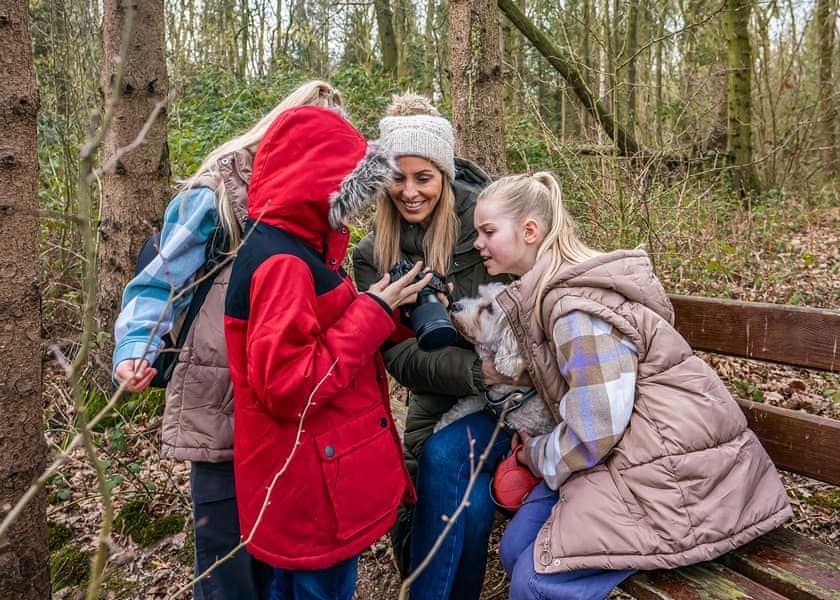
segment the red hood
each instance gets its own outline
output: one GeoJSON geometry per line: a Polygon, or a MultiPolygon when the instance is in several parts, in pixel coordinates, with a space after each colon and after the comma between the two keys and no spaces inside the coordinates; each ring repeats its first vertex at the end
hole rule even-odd
{"type": "Polygon", "coordinates": [[[248,212],[250,218],[286,230],[299,238],[321,253],[327,250],[326,255],[342,259],[349,236],[337,235],[330,227],[328,217],[330,195],[338,190],[343,178],[348,175],[366,154],[366,140],[346,119],[333,110],[311,106],[301,106],[282,112],[270,126],[259,146],[255,156],[248,196],[248,212]]]}

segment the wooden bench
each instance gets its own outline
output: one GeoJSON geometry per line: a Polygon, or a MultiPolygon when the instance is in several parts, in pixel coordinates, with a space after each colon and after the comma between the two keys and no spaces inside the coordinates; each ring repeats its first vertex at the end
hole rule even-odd
{"type": "MultiPolygon", "coordinates": [[[[638,573],[621,586],[622,590],[639,599],[707,600],[729,598],[779,599],[783,598],[840,600],[840,551],[786,528],[782,527],[716,560],[678,569],[638,573]]],[[[696,350],[785,364],[831,372],[840,372],[840,312],[828,310],[675,295],[671,297],[676,313],[676,327],[696,350]]],[[[840,486],[840,421],[749,401],[738,400],[752,428],[779,469],[840,486]]]]}

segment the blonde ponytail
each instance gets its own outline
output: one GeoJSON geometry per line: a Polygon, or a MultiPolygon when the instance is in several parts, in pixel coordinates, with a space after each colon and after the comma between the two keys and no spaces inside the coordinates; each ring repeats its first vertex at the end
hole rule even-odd
{"type": "Polygon", "coordinates": [[[334,109],[344,115],[343,105],[341,94],[325,81],[313,80],[301,85],[288,95],[248,131],[220,145],[207,155],[196,172],[181,183],[180,190],[190,189],[199,177],[206,174],[214,175],[217,183],[214,189],[217,200],[217,207],[219,222],[230,238],[230,247],[233,251],[240,245],[242,232],[241,226],[228,196],[216,162],[223,156],[239,150],[246,150],[254,157],[258,146],[269,127],[280,113],[295,106],[311,105],[334,109]]]}

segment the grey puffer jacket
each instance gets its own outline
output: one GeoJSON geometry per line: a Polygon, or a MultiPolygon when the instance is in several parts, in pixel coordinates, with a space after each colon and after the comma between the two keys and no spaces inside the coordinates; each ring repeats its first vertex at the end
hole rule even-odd
{"type": "Polygon", "coordinates": [[[543,329],[538,326],[533,314],[539,281],[548,266],[549,256],[543,257],[532,270],[498,297],[527,360],[529,372],[541,396],[559,401],[567,388],[546,331],[551,332],[559,318],[575,310],[592,314],[612,324],[634,342],[639,358],[636,401],[626,433],[603,463],[574,475],[559,488],[560,499],[536,538],[534,560],[537,573],[550,573],[590,568],[613,569],[649,569],[677,567],[714,558],[776,528],[792,516],[786,493],[772,462],[753,433],[747,427],[745,417],[714,371],[695,354],[673,326],[673,308],[644,251],[615,251],[575,265],[563,265],[549,281],[542,306],[543,329]]]}
{"type": "MultiPolygon", "coordinates": [[[[230,378],[224,332],[224,304],[231,268],[232,260],[217,275],[187,335],[167,387],[162,432],[162,455],[167,458],[207,462],[221,462],[233,460],[233,390],[230,378]]],[[[218,163],[219,171],[235,213],[242,226],[247,215],[247,192],[251,174],[252,156],[245,149],[220,157],[218,163]]],[[[215,176],[207,175],[198,178],[192,186],[216,188],[218,180],[215,176]]]]}

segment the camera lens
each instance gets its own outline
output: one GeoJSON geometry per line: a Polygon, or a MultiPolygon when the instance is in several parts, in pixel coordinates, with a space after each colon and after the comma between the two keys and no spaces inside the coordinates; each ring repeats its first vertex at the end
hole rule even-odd
{"type": "Polygon", "coordinates": [[[410,318],[411,325],[415,332],[418,346],[425,351],[434,351],[453,344],[456,339],[456,331],[452,325],[445,307],[441,304],[433,294],[420,296],[410,318]]]}

